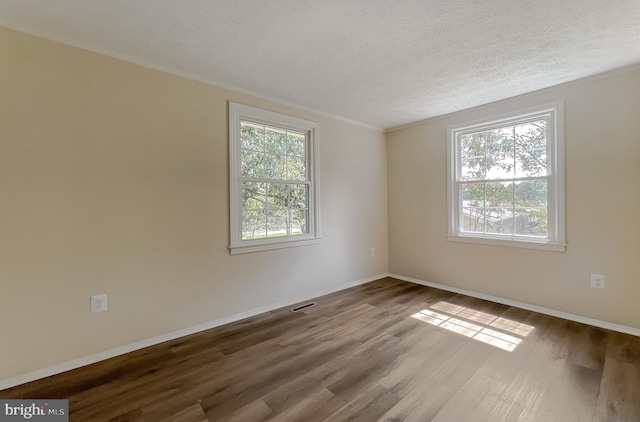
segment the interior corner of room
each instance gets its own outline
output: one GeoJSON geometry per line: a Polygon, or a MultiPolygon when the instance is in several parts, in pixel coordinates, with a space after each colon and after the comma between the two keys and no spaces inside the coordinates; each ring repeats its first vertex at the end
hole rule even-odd
{"type": "Polygon", "coordinates": [[[0,389],[137,349],[388,276],[519,305],[639,335],[640,331],[640,282],[638,210],[640,206],[640,70],[637,66],[386,130],[149,68],[0,27],[0,290],[0,339],[0,389]],[[558,101],[564,102],[566,251],[560,252],[448,241],[447,236],[447,127],[558,101]],[[228,101],[245,104],[317,122],[320,128],[319,169],[322,227],[321,242],[305,246],[234,255],[229,253],[229,190],[228,101]],[[108,312],[90,313],[89,297],[108,293],[108,312]],[[606,289],[592,289],[590,274],[606,275],[606,289]]]}

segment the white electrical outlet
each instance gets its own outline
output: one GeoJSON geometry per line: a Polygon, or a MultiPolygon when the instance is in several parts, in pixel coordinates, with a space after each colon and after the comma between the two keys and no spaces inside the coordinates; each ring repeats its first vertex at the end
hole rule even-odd
{"type": "Polygon", "coordinates": [[[601,289],[605,289],[605,277],[604,275],[596,274],[591,274],[590,278],[591,284],[591,288],[601,289]]]}
{"type": "Polygon", "coordinates": [[[106,311],[107,309],[107,294],[102,294],[98,295],[95,295],[91,296],[91,312],[93,313],[106,311]]]}
{"type": "Polygon", "coordinates": [[[371,248],[370,252],[371,256],[371,257],[375,257],[376,253],[376,249],[375,248],[371,248]]]}

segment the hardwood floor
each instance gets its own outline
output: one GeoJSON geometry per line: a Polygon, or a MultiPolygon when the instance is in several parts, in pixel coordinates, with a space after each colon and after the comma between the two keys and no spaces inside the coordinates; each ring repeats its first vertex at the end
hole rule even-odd
{"type": "Polygon", "coordinates": [[[640,338],[572,322],[482,300],[387,278],[319,298],[316,305],[295,313],[281,309],[0,392],[0,398],[69,398],[71,421],[305,421],[367,421],[465,422],[640,421],[640,338]]]}

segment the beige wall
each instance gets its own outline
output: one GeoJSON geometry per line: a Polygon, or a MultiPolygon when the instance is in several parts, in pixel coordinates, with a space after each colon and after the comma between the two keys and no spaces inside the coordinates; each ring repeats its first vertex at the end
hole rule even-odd
{"type": "Polygon", "coordinates": [[[420,123],[388,134],[389,264],[392,273],[607,321],[640,328],[640,143],[640,70],[566,85],[420,123]],[[488,117],[559,100],[565,101],[566,224],[567,248],[564,253],[450,242],[446,239],[446,176],[447,125],[488,117]],[[590,272],[606,275],[607,290],[596,290],[589,287],[590,272]]]}
{"type": "Polygon", "coordinates": [[[0,28],[0,339],[0,380],[132,343],[387,272],[393,273],[640,328],[640,316],[636,302],[640,294],[640,117],[640,71],[565,86],[432,120],[385,134],[352,124],[152,70],[0,28]],[[562,253],[448,242],[446,238],[446,126],[558,100],[565,100],[567,251],[562,253]],[[319,122],[323,242],[318,245],[232,256],[228,252],[228,185],[227,104],[231,100],[319,122]],[[109,293],[109,312],[89,314],[89,295],[109,293]],[[607,290],[589,289],[590,272],[607,275],[607,290]],[[369,256],[371,246],[378,250],[375,259],[369,256]],[[387,176],[389,195],[387,219],[387,176]]]}
{"type": "Polygon", "coordinates": [[[387,272],[386,142],[383,133],[138,66],[0,28],[0,339],[0,380],[193,326],[387,272]],[[227,100],[264,108],[319,122],[320,146],[322,244],[309,246],[229,256],[227,100]],[[108,293],[109,312],[90,314],[89,295],[108,293]],[[370,257],[370,247],[378,248],[376,258],[370,257]]]}

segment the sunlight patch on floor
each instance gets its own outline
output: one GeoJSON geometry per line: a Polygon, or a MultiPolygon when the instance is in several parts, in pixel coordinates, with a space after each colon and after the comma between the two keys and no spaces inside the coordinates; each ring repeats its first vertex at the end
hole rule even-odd
{"type": "Polygon", "coordinates": [[[516,349],[523,339],[533,331],[534,327],[529,325],[465,307],[441,301],[431,306],[411,316],[422,321],[474,339],[510,352],[516,349]]]}

